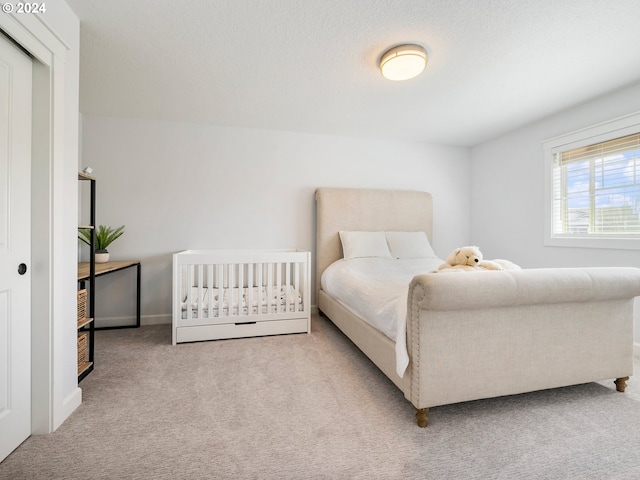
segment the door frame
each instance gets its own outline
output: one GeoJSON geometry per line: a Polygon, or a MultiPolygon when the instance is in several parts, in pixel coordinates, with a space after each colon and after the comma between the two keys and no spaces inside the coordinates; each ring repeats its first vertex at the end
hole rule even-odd
{"type": "Polygon", "coordinates": [[[82,396],[75,377],[75,387],[70,384],[69,363],[74,366],[75,348],[69,353],[70,342],[75,343],[75,322],[67,318],[75,319],[75,299],[65,293],[75,289],[76,274],[74,270],[77,258],[69,258],[70,246],[75,239],[75,224],[77,220],[77,153],[74,171],[70,173],[65,157],[74,154],[68,151],[69,136],[65,132],[65,64],[68,47],[38,15],[22,15],[2,14],[0,18],[0,29],[33,58],[32,153],[32,240],[31,245],[32,337],[31,342],[32,434],[52,433],[81,404],[82,396]],[[75,203],[68,201],[70,188],[75,188],[75,203]]]}

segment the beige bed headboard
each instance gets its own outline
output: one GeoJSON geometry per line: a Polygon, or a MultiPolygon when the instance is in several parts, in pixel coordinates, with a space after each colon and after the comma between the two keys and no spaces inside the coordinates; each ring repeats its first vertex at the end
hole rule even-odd
{"type": "Polygon", "coordinates": [[[329,265],[343,256],[342,248],[339,238],[339,231],[424,231],[431,242],[432,238],[432,197],[428,192],[376,189],[322,188],[317,188],[316,193],[317,217],[316,273],[316,294],[320,287],[320,278],[323,272],[329,265]]]}

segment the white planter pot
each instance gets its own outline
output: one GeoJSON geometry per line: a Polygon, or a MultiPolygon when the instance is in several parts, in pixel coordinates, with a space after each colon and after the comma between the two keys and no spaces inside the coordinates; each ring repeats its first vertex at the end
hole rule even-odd
{"type": "Polygon", "coordinates": [[[106,253],[96,253],[95,256],[95,262],[98,263],[105,263],[109,261],[109,254],[108,252],[106,253]]]}

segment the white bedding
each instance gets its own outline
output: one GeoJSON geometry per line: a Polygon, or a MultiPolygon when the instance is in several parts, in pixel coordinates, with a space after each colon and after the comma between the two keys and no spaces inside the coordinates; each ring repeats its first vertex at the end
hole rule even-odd
{"type": "Polygon", "coordinates": [[[415,275],[428,273],[437,269],[444,261],[436,257],[422,258],[406,258],[400,259],[375,257],[377,258],[355,258],[347,260],[341,259],[330,265],[324,272],[321,278],[321,286],[324,291],[339,301],[351,311],[379,330],[396,343],[396,372],[401,378],[409,362],[406,344],[406,323],[408,288],[411,280],[415,275]]]}

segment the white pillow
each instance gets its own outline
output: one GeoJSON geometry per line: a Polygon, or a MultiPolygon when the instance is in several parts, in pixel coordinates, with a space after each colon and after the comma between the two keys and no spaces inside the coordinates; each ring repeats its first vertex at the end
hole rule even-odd
{"type": "Polygon", "coordinates": [[[351,231],[340,231],[339,233],[342,244],[344,257],[346,259],[366,257],[373,257],[392,258],[387,243],[385,233],[381,231],[377,232],[351,231]]]}
{"type": "Polygon", "coordinates": [[[420,258],[437,257],[429,242],[425,232],[397,232],[391,231],[385,233],[391,255],[395,258],[420,258]]]}

